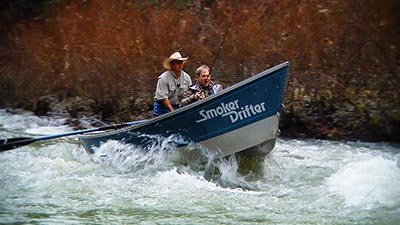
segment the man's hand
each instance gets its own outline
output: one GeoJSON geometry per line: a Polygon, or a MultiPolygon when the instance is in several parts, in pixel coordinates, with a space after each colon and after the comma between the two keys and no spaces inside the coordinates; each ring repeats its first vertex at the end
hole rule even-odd
{"type": "Polygon", "coordinates": [[[167,107],[172,113],[174,110],[174,109],[171,104],[169,100],[170,99],[164,99],[163,102],[164,106],[167,107]]]}
{"type": "Polygon", "coordinates": [[[202,99],[206,97],[204,92],[202,90],[201,92],[197,92],[194,96],[194,98],[196,101],[200,99],[202,99]]]}

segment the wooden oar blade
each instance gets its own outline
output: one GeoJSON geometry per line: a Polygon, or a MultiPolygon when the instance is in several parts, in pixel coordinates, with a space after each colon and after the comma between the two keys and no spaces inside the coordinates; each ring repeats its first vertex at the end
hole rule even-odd
{"type": "Polygon", "coordinates": [[[36,141],[36,139],[27,137],[18,137],[20,138],[15,138],[1,139],[0,142],[0,152],[1,152],[13,149],[27,145],[36,141]]]}

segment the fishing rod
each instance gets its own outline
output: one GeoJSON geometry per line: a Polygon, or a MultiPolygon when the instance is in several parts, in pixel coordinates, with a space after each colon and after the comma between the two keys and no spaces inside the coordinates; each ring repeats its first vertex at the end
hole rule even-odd
{"type": "Polygon", "coordinates": [[[140,120],[131,122],[125,123],[123,123],[95,128],[83,130],[80,130],[72,132],[60,134],[45,136],[35,138],[31,137],[20,137],[14,138],[0,139],[0,152],[3,152],[9,150],[15,149],[23,146],[28,145],[37,141],[52,139],[80,134],[88,133],[98,131],[102,131],[112,129],[117,129],[137,124],[147,121],[148,120],[140,120]]]}
{"type": "Polygon", "coordinates": [[[222,49],[225,41],[233,24],[235,18],[239,10],[240,5],[240,1],[239,1],[236,9],[233,15],[229,26],[228,26],[223,39],[220,45],[216,55],[211,65],[209,73],[211,74],[211,72],[218,57],[220,52],[222,49]]]}

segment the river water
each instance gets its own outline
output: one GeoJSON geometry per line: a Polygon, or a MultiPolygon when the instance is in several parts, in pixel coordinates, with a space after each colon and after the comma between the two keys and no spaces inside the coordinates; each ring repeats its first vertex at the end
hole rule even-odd
{"type": "MultiPolygon", "coordinates": [[[[79,144],[76,137],[72,136],[39,142],[13,150],[0,153],[0,224],[400,224],[400,145],[384,143],[338,142],[317,140],[279,139],[274,149],[264,161],[261,174],[240,175],[237,171],[237,163],[233,158],[213,163],[221,173],[217,176],[206,179],[207,168],[177,164],[171,161],[161,153],[145,153],[131,149],[122,154],[111,154],[107,157],[89,156],[79,144]]],[[[66,119],[51,117],[37,117],[29,113],[10,114],[0,109],[0,138],[24,136],[39,136],[69,132],[73,129],[63,125],[66,119]]],[[[103,151],[118,147],[119,143],[110,142],[101,147],[103,151]]]]}

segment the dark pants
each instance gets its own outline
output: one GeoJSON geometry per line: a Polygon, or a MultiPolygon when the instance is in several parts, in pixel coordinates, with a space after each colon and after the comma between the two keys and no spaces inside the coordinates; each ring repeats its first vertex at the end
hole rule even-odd
{"type": "MultiPolygon", "coordinates": [[[[154,102],[153,115],[155,116],[159,116],[169,112],[171,111],[160,101],[156,101],[154,102]]],[[[179,109],[179,105],[176,105],[172,107],[176,110],[179,109]]]]}

